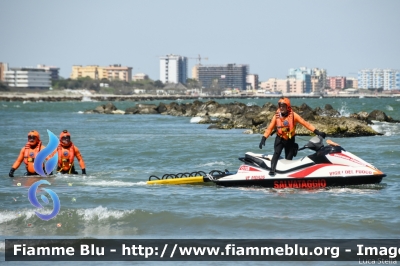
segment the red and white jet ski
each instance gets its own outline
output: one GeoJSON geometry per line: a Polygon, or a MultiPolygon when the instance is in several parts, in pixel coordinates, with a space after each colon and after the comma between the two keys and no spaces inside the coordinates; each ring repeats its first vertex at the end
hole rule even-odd
{"type": "Polygon", "coordinates": [[[341,146],[327,139],[328,146],[323,146],[323,140],[320,136],[315,136],[300,150],[308,148],[315,151],[315,153],[296,160],[279,159],[277,164],[275,176],[269,175],[271,164],[272,155],[267,155],[247,152],[243,158],[239,158],[244,164],[241,165],[236,173],[227,171],[223,172],[216,171],[207,175],[207,178],[218,185],[225,186],[258,186],[276,188],[321,188],[335,186],[342,186],[380,183],[382,179],[386,175],[374,166],[342,148],[341,146]]]}

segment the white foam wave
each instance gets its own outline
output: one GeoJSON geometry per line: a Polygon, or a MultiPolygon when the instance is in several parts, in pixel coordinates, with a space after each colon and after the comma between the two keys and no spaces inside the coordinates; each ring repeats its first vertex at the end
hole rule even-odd
{"type": "Polygon", "coordinates": [[[125,211],[117,210],[109,210],[105,207],[99,206],[98,207],[90,209],[81,209],[77,210],[77,214],[83,216],[83,219],[86,221],[99,220],[103,220],[107,219],[111,217],[119,219],[120,218],[127,214],[130,214],[135,212],[135,210],[123,210],[125,211]]]}
{"type": "Polygon", "coordinates": [[[387,109],[385,110],[392,111],[394,110],[392,106],[388,105],[385,107],[387,109]]]}
{"type": "Polygon", "coordinates": [[[82,111],[78,111],[79,114],[84,114],[84,112],[82,111]]]}
{"type": "Polygon", "coordinates": [[[191,117],[190,123],[199,123],[201,121],[202,117],[193,117],[192,119],[191,117]]]}
{"type": "Polygon", "coordinates": [[[199,167],[206,167],[218,165],[223,166],[227,165],[226,164],[225,162],[217,161],[213,162],[212,162],[204,164],[199,165],[199,167]]]}
{"type": "Polygon", "coordinates": [[[371,125],[371,128],[378,132],[383,134],[386,136],[396,135],[400,134],[400,124],[396,123],[392,123],[375,121],[371,121],[375,124],[371,125]]]}
{"type": "Polygon", "coordinates": [[[26,220],[30,218],[35,215],[34,211],[33,210],[29,210],[11,211],[6,210],[0,212],[0,224],[7,223],[7,222],[15,220],[21,217],[24,217],[25,219],[26,220]]]}
{"type": "Polygon", "coordinates": [[[338,111],[339,111],[340,115],[344,117],[349,117],[350,115],[350,110],[348,108],[346,103],[343,103],[343,104],[338,111]]]}
{"type": "Polygon", "coordinates": [[[81,102],[98,102],[96,100],[92,100],[89,96],[83,96],[81,102]]]}

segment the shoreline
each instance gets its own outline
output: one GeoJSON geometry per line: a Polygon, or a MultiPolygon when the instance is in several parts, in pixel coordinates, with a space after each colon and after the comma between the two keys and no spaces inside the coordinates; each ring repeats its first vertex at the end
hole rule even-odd
{"type": "MultiPolygon", "coordinates": [[[[10,102],[11,101],[47,101],[51,102],[66,101],[83,101],[87,100],[104,101],[135,101],[158,100],[192,100],[215,99],[258,99],[279,98],[283,96],[281,94],[251,95],[216,95],[212,96],[184,95],[154,95],[150,94],[130,95],[99,94],[68,92],[59,91],[55,92],[45,91],[47,92],[0,92],[0,101],[10,102]]],[[[291,98],[400,98],[400,94],[356,94],[328,95],[293,94],[284,94],[284,96],[291,98]]]]}

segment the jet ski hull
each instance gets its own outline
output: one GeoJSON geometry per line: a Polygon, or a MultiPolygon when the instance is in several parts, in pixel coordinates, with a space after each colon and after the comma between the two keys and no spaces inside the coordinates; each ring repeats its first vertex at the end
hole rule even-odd
{"type": "Polygon", "coordinates": [[[366,176],[353,176],[331,177],[324,177],[302,178],[270,178],[250,180],[242,179],[234,179],[230,180],[224,179],[217,179],[212,180],[216,185],[228,187],[263,187],[280,189],[287,188],[295,188],[312,189],[330,187],[343,187],[356,185],[369,184],[377,184],[381,182],[385,174],[380,175],[366,176]]]}

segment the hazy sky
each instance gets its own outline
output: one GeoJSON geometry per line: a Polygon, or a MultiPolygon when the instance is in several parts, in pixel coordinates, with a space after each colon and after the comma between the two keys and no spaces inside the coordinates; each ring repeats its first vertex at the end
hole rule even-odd
{"type": "MultiPolygon", "coordinates": [[[[8,63],[10,67],[24,67],[42,64],[60,67],[60,75],[65,78],[69,77],[73,65],[101,65],[120,64],[133,67],[133,74],[143,72],[155,80],[159,79],[159,57],[168,54],[175,54],[194,58],[203,57],[202,63],[214,65],[232,63],[249,65],[251,74],[259,74],[260,82],[272,77],[285,78],[289,68],[305,67],[326,69],[329,76],[353,76],[362,68],[389,68],[400,69],[400,0],[208,0],[58,0],[0,0],[0,62],[8,63]]],[[[189,59],[189,78],[193,64],[197,64],[197,59],[189,59]]]]}

